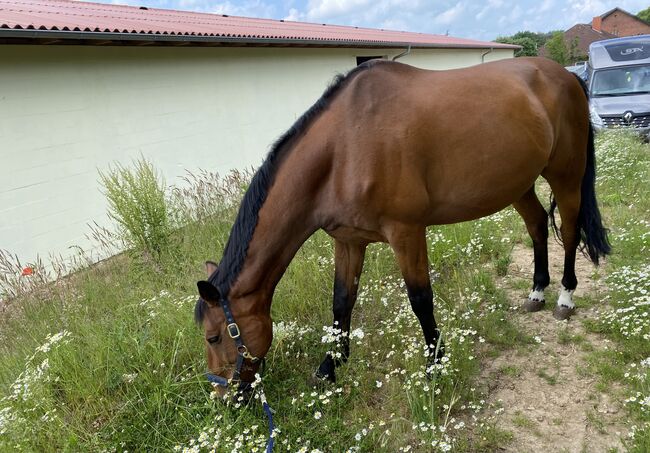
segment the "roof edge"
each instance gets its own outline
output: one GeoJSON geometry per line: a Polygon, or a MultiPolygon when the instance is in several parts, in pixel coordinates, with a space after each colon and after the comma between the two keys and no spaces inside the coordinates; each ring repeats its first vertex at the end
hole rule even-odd
{"type": "Polygon", "coordinates": [[[619,7],[615,7],[599,16],[595,16],[604,19],[616,11],[622,12],[623,13],[634,19],[647,25],[650,25],[650,22],[646,21],[642,19],[636,14],[631,13],[619,7]]]}
{"type": "Polygon", "coordinates": [[[520,46],[498,43],[487,43],[447,44],[441,43],[435,44],[417,43],[405,41],[401,42],[379,41],[289,38],[273,38],[235,37],[217,36],[156,34],[150,33],[130,33],[51,30],[19,29],[6,29],[0,29],[0,38],[14,38],[31,40],[42,39],[75,40],[131,41],[146,41],[172,44],[175,42],[224,44],[236,47],[238,45],[244,46],[321,47],[344,47],[349,48],[360,47],[383,48],[402,48],[410,46],[412,48],[455,48],[478,49],[505,49],[518,50],[520,46]]]}

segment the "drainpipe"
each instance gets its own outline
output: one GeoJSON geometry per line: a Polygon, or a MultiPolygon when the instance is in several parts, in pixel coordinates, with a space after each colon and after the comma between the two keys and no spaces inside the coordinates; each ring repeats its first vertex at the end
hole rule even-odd
{"type": "Polygon", "coordinates": [[[409,44],[407,49],[403,52],[399,54],[392,58],[392,61],[395,61],[400,58],[409,54],[410,54],[411,50],[411,44],[409,44]]]}
{"type": "Polygon", "coordinates": [[[481,59],[481,63],[484,63],[485,61],[485,56],[492,52],[493,50],[493,48],[490,48],[490,49],[483,53],[482,52],[481,59]]]}

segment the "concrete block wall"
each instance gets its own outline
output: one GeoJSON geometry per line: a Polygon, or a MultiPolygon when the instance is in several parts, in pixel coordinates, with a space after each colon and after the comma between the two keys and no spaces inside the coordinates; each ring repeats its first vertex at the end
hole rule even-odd
{"type": "MultiPolygon", "coordinates": [[[[157,47],[27,46],[0,45],[0,221],[0,248],[16,254],[26,263],[51,254],[66,256],[73,254],[75,245],[89,251],[93,246],[86,238],[91,221],[107,226],[106,201],[100,191],[98,172],[117,162],[127,164],[141,155],[151,160],[164,175],[168,184],[177,184],[185,172],[202,169],[224,173],[232,169],[259,165],[272,142],[292,124],[320,95],[332,77],[353,67],[357,56],[380,55],[391,57],[402,51],[393,49],[197,48],[157,47]]],[[[485,49],[433,49],[414,51],[399,61],[430,69],[456,68],[480,63],[485,49]]],[[[513,57],[513,50],[495,50],[484,57],[486,61],[513,57]]]]}

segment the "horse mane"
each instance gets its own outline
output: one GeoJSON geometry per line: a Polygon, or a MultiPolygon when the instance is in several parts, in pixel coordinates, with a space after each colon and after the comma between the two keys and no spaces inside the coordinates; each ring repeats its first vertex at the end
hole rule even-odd
{"type": "MultiPolygon", "coordinates": [[[[371,60],[356,67],[345,74],[337,74],[319,99],[281,136],[275,141],[261,166],[254,175],[248,189],[245,194],[225,248],[222,259],[216,272],[207,280],[219,290],[222,297],[227,297],[229,290],[241,271],[246,257],[249,245],[258,222],[259,212],[265,201],[279,167],[297,139],[307,131],[314,121],[331,103],[334,98],[353,77],[377,63],[371,60]]],[[[203,321],[208,304],[200,298],[195,307],[195,320],[198,324],[203,321]]]]}

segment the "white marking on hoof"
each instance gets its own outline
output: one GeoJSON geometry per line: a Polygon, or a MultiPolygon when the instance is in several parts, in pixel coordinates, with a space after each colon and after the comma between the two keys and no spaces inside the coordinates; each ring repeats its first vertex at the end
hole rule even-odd
{"type": "Polygon", "coordinates": [[[575,290],[567,290],[566,288],[562,287],[557,303],[558,306],[563,306],[569,308],[575,308],[575,305],[572,299],[572,295],[574,291],[575,290]]]}
{"type": "Polygon", "coordinates": [[[545,299],[544,295],[544,291],[543,289],[541,290],[532,290],[527,298],[532,301],[544,301],[545,299]]]}

